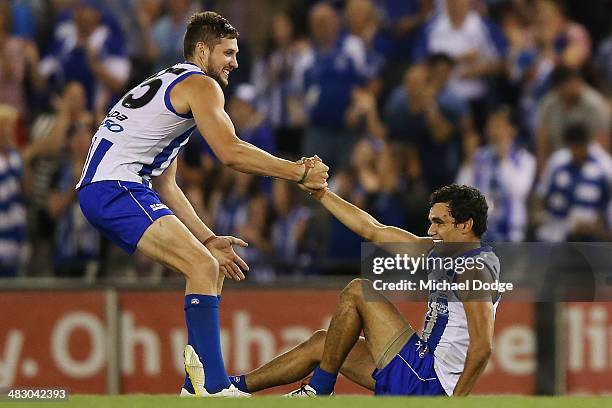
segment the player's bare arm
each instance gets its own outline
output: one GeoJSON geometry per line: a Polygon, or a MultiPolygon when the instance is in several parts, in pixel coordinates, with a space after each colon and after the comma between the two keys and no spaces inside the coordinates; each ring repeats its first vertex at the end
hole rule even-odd
{"type": "Polygon", "coordinates": [[[171,93],[171,99],[174,106],[185,111],[192,111],[197,125],[207,142],[221,162],[230,167],[242,172],[280,178],[297,182],[302,181],[305,186],[315,189],[323,188],[327,186],[328,167],[318,160],[303,178],[307,169],[306,165],[293,162],[276,157],[238,138],[231,120],[224,109],[225,100],[220,85],[213,79],[203,76],[192,76],[175,87],[171,93]]]}
{"type": "Polygon", "coordinates": [[[232,250],[232,245],[237,245],[245,247],[249,244],[241,240],[232,236],[217,237],[198,216],[193,207],[177,184],[176,179],[177,162],[175,159],[170,166],[160,175],[152,179],[153,186],[159,195],[163,203],[165,203],[188,229],[200,242],[204,243],[211,253],[219,262],[220,270],[227,277],[238,281],[245,279],[244,274],[241,269],[248,270],[248,265],[232,250]]]}
{"type": "MultiPolygon", "coordinates": [[[[469,337],[469,344],[463,372],[458,381],[453,394],[455,396],[468,396],[484,371],[491,355],[494,327],[493,304],[490,298],[493,294],[478,291],[472,294],[465,295],[462,302],[465,312],[467,321],[469,337]]],[[[477,279],[484,281],[492,282],[492,278],[486,270],[472,270],[466,272],[458,277],[458,281],[463,281],[477,279]]]]}
{"type": "Polygon", "coordinates": [[[397,227],[385,225],[381,223],[365,211],[345,200],[336,194],[326,189],[316,191],[310,191],[311,195],[320,201],[323,206],[329,211],[344,225],[358,235],[369,241],[377,244],[392,243],[409,243],[430,244],[434,241],[429,237],[420,237],[416,235],[397,227]]]}

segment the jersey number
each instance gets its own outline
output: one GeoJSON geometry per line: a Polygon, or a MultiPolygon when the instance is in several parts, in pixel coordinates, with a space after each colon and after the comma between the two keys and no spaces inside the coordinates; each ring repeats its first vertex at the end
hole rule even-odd
{"type": "Polygon", "coordinates": [[[141,96],[137,98],[134,98],[132,92],[124,97],[121,103],[123,107],[133,109],[141,108],[151,101],[162,86],[163,82],[158,76],[168,73],[179,75],[188,70],[184,68],[177,68],[171,67],[150,79],[151,77],[138,87],[148,87],[148,90],[141,96]]]}

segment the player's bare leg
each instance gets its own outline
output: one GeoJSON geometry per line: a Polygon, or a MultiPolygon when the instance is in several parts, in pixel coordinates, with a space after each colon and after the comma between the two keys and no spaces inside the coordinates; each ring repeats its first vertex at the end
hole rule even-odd
{"type": "MultiPolygon", "coordinates": [[[[276,386],[288,384],[301,380],[308,376],[319,363],[322,357],[326,334],[326,330],[319,330],[313,334],[311,338],[262,366],[245,375],[245,380],[249,392],[255,392],[276,386]]],[[[371,376],[375,366],[374,360],[369,351],[364,339],[360,338],[349,353],[339,371],[352,381],[370,390],[374,390],[374,381],[371,376]]]]}
{"type": "Polygon", "coordinates": [[[319,367],[316,368],[310,384],[319,394],[329,394],[333,389],[335,378],[351,350],[357,342],[363,329],[365,338],[365,343],[371,355],[377,360],[385,354],[390,344],[394,342],[399,334],[403,333],[409,337],[414,332],[408,323],[395,307],[380,293],[374,290],[370,281],[362,279],[355,279],[348,284],[340,295],[340,301],[330,323],[325,342],[323,355],[319,367]]]}
{"type": "Polygon", "coordinates": [[[185,315],[188,332],[188,345],[185,349],[185,368],[194,392],[198,396],[212,394],[232,396],[239,393],[230,383],[223,364],[220,341],[218,307],[218,293],[223,281],[219,279],[219,264],[206,247],[173,215],[167,215],[156,220],[144,233],[138,244],[138,249],[155,260],[181,273],[186,278],[185,315]]]}
{"type": "Polygon", "coordinates": [[[186,280],[186,294],[195,293],[217,296],[217,285],[219,273],[219,265],[208,249],[200,242],[196,238],[176,216],[168,215],[158,219],[147,229],[138,243],[138,249],[146,255],[159,262],[182,274],[186,280]]]}

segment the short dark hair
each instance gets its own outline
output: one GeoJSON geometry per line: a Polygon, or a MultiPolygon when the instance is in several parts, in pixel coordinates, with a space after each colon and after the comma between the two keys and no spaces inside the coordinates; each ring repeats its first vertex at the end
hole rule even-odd
{"type": "Polygon", "coordinates": [[[439,63],[444,63],[452,67],[455,65],[455,60],[449,55],[445,53],[433,53],[427,57],[426,61],[429,66],[431,66],[435,65],[439,63]]]}
{"type": "Polygon", "coordinates": [[[456,223],[462,223],[472,219],[473,223],[472,230],[475,236],[479,238],[487,231],[487,220],[488,206],[484,195],[477,189],[473,187],[464,185],[452,184],[440,188],[434,191],[430,197],[430,205],[432,206],[437,203],[446,203],[449,205],[450,213],[454,218],[456,223]]]}
{"type": "Polygon", "coordinates": [[[509,105],[499,105],[492,105],[487,111],[487,117],[490,118],[497,115],[504,116],[509,123],[516,128],[520,124],[517,111],[513,107],[509,105]]]}
{"type": "Polygon", "coordinates": [[[575,69],[562,65],[560,65],[554,69],[550,75],[550,80],[552,87],[556,87],[563,84],[572,79],[581,78],[581,75],[579,71],[575,69]]]}
{"type": "Polygon", "coordinates": [[[204,42],[211,51],[223,38],[228,38],[232,39],[237,38],[239,34],[236,28],[233,27],[226,18],[215,12],[209,11],[194,13],[189,19],[184,38],[183,52],[185,59],[192,58],[197,42],[204,42]]]}
{"type": "Polygon", "coordinates": [[[578,122],[569,124],[563,129],[563,140],[566,145],[584,145],[588,144],[590,139],[590,135],[589,128],[583,123],[578,122]]]}

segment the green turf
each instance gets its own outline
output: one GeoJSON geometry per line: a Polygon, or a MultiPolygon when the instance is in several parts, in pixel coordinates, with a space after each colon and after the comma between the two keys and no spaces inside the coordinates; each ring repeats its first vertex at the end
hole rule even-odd
{"type": "Polygon", "coordinates": [[[313,407],[330,408],[348,407],[353,408],[374,408],[426,406],[430,408],[462,408],[481,407],[504,408],[508,407],[537,408],[612,408],[612,397],[524,397],[506,396],[455,398],[396,398],[346,397],[320,398],[315,401],[309,398],[291,399],[276,397],[260,397],[249,399],[208,399],[204,400],[183,399],[173,396],[132,395],[128,396],[88,396],[78,395],[70,397],[69,401],[61,403],[34,403],[22,402],[17,404],[0,402],[0,406],[19,408],[32,407],[40,408],[63,407],[103,408],[126,407],[134,408],[215,407],[242,408],[262,408],[289,407],[309,408],[313,407]]]}

